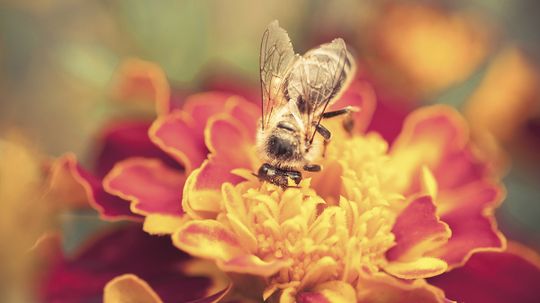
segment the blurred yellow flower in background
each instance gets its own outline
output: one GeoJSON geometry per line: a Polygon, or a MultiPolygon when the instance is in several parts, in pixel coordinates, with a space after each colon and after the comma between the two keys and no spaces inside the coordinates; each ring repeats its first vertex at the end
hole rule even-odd
{"type": "MultiPolygon", "coordinates": [[[[390,3],[382,8],[380,15],[369,28],[377,53],[382,65],[388,64],[407,79],[396,79],[405,82],[404,87],[412,86],[416,90],[423,94],[432,95],[450,86],[465,80],[484,61],[492,50],[494,34],[492,29],[478,16],[461,11],[451,11],[435,5],[430,6],[411,3],[404,4],[390,3]]],[[[387,75],[391,78],[397,76],[387,75]]]]}
{"type": "Polygon", "coordinates": [[[54,207],[47,198],[47,181],[42,158],[32,145],[27,142],[20,134],[13,131],[0,137],[0,241],[2,247],[0,251],[0,301],[7,302],[28,302],[34,299],[30,286],[38,265],[32,257],[31,250],[38,240],[52,224],[54,207]]]}
{"type": "MultiPolygon", "coordinates": [[[[481,140],[493,141],[492,154],[503,162],[507,162],[502,148],[527,159],[538,159],[538,151],[540,147],[540,137],[534,127],[538,128],[540,119],[540,75],[537,65],[520,48],[513,46],[508,46],[497,54],[490,65],[485,76],[478,87],[474,91],[465,106],[464,112],[471,124],[473,134],[481,140]]],[[[535,160],[531,164],[537,163],[535,160]]]]}

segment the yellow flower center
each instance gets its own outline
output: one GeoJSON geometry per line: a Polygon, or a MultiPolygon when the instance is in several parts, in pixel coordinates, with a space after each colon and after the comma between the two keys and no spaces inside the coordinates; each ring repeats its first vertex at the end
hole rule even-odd
{"type": "Polygon", "coordinates": [[[283,269],[267,280],[266,297],[278,289],[306,290],[320,283],[335,280],[345,281],[358,289],[356,282],[360,274],[377,272],[386,262],[384,254],[394,243],[394,236],[391,231],[395,218],[395,208],[404,197],[391,189],[392,169],[388,166],[387,143],[377,135],[347,137],[342,134],[329,145],[323,164],[323,171],[303,180],[298,188],[289,188],[285,190],[268,183],[261,183],[247,171],[237,171],[249,180],[234,186],[226,183],[223,188],[224,204],[217,219],[237,234],[248,251],[266,261],[279,259],[289,261],[291,266],[283,269]]]}

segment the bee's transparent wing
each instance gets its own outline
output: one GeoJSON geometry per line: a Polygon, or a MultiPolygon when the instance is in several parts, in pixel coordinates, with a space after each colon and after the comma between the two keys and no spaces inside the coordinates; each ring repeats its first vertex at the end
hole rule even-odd
{"type": "Polygon", "coordinates": [[[280,27],[278,21],[274,20],[267,27],[262,37],[260,52],[260,76],[262,99],[262,120],[261,127],[264,129],[267,125],[274,110],[286,104],[287,101],[283,94],[283,87],[288,73],[291,67],[298,57],[294,52],[292,44],[286,31],[280,27]]]}
{"type": "Polygon", "coordinates": [[[320,46],[307,52],[301,59],[301,64],[296,64],[288,79],[287,93],[292,100],[296,100],[299,110],[302,115],[306,128],[313,129],[312,136],[308,139],[313,140],[315,133],[314,127],[320,122],[322,115],[333,102],[338,99],[353,77],[355,70],[355,65],[353,57],[347,50],[345,42],[341,39],[336,39],[331,42],[320,46]]]}

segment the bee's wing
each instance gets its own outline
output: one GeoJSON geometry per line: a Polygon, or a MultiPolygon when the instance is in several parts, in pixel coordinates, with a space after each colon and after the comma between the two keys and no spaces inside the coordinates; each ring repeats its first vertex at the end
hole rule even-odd
{"type": "MultiPolygon", "coordinates": [[[[287,95],[293,100],[297,100],[296,102],[303,119],[306,129],[310,130],[316,126],[321,121],[322,115],[331,104],[340,97],[344,90],[349,84],[355,72],[355,65],[353,57],[347,50],[345,42],[341,39],[336,39],[329,43],[324,44],[307,52],[295,66],[288,79],[287,95]]],[[[315,128],[309,140],[313,140],[315,133],[315,128]]]]}
{"type": "Polygon", "coordinates": [[[288,102],[283,94],[283,87],[287,76],[298,56],[294,54],[293,46],[287,33],[284,29],[280,27],[278,21],[274,20],[267,27],[262,37],[260,52],[260,77],[262,97],[262,120],[261,127],[264,129],[267,125],[274,110],[275,109],[285,105],[288,102]]]}

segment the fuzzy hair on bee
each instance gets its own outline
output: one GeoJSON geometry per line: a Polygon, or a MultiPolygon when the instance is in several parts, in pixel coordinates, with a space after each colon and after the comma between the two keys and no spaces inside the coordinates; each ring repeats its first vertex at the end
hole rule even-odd
{"type": "Polygon", "coordinates": [[[303,55],[296,54],[286,31],[280,27],[276,20],[268,25],[261,40],[260,63],[260,77],[262,97],[262,110],[257,136],[256,145],[260,158],[264,163],[256,175],[263,181],[270,182],[282,187],[287,187],[291,178],[297,185],[302,178],[301,170],[310,171],[319,171],[323,168],[315,162],[323,155],[326,146],[331,138],[331,132],[320,123],[326,119],[350,113],[359,109],[350,107],[329,112],[326,111],[341,95],[350,82],[355,72],[355,63],[343,40],[339,38],[310,50],[303,55]]]}

